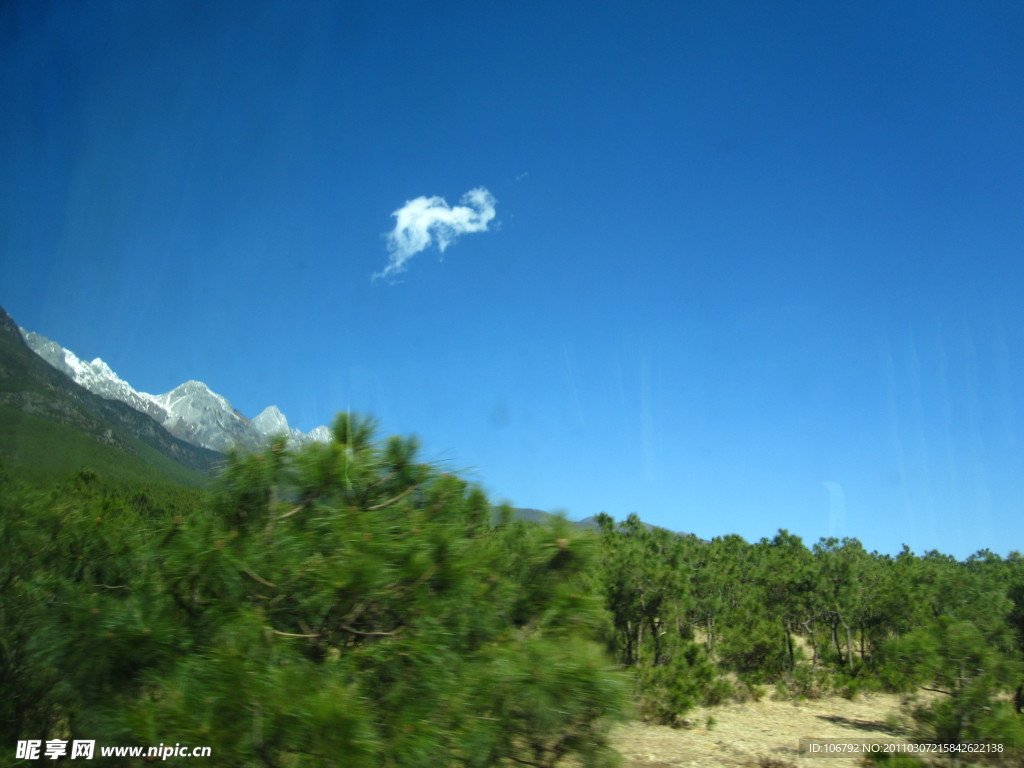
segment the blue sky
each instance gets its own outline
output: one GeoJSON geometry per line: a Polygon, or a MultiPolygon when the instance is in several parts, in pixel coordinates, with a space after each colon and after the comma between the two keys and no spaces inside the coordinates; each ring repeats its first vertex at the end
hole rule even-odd
{"type": "Polygon", "coordinates": [[[250,417],[272,403],[306,431],[346,409],[376,414],[385,432],[420,435],[428,456],[468,472],[496,498],[581,518],[604,511],[710,537],[736,532],[753,541],[784,527],[812,542],[825,535],[854,536],[881,552],[937,549],[962,557],[984,547],[1002,554],[1024,547],[1024,323],[1021,258],[1024,244],[1024,5],[929,2],[413,3],[7,2],[0,15],[0,300],[17,321],[89,359],[99,355],[138,390],[163,393],[189,378],[202,380],[250,417]],[[394,212],[415,199],[440,197],[453,209],[475,188],[494,197],[494,218],[439,250],[435,242],[386,276],[394,212]]]}

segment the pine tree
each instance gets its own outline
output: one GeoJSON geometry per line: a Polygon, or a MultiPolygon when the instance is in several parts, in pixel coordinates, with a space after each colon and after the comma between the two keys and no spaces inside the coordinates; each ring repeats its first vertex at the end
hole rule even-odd
{"type": "Polygon", "coordinates": [[[211,747],[217,766],[491,766],[513,762],[552,767],[573,756],[591,766],[611,765],[617,758],[608,743],[608,727],[625,712],[629,687],[602,650],[608,621],[601,596],[589,588],[599,555],[596,538],[578,533],[562,520],[549,526],[492,520],[492,507],[479,488],[419,461],[416,440],[395,437],[379,442],[373,420],[342,414],[334,425],[334,442],[290,449],[282,436],[261,452],[231,455],[209,503],[185,515],[81,491],[74,496],[39,500],[26,510],[4,501],[4,530],[13,530],[32,514],[39,522],[14,540],[21,557],[0,565],[1,627],[6,672],[26,693],[3,704],[14,723],[9,738],[84,737],[108,744],[178,744],[211,747]],[[33,629],[19,634],[19,621],[33,629]]]}

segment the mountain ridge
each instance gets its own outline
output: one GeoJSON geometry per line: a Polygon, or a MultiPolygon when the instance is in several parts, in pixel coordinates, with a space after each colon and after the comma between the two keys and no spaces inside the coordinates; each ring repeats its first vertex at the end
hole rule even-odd
{"type": "Polygon", "coordinates": [[[190,379],[164,394],[154,395],[136,390],[115,372],[99,356],[90,362],[84,361],[68,349],[38,333],[17,328],[26,345],[42,359],[92,393],[106,399],[122,402],[157,421],[173,436],[197,446],[222,453],[235,447],[258,450],[272,435],[284,434],[297,445],[313,441],[325,442],[331,438],[327,426],[319,426],[307,434],[290,427],[285,416],[276,405],[269,406],[256,417],[250,419],[233,407],[226,397],[215,392],[202,382],[190,379]]]}

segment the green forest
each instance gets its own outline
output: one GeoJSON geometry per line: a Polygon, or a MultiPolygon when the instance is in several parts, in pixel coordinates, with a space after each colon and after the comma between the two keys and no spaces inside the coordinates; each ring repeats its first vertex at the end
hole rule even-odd
{"type": "Polygon", "coordinates": [[[906,707],[913,738],[947,744],[998,742],[1005,750],[973,758],[991,764],[1024,765],[1024,556],[980,552],[962,562],[937,552],[868,553],[855,538],[825,539],[809,546],[787,530],[752,544],[735,535],[703,540],[601,515],[595,532],[558,518],[540,523],[520,520],[463,478],[422,461],[416,438],[382,437],[370,417],[341,414],[333,425],[334,442],[291,449],[282,436],[260,452],[231,454],[210,486],[197,489],[80,469],[48,483],[0,465],[0,721],[4,763],[15,764],[13,746],[19,739],[95,739],[97,743],[151,745],[169,742],[212,747],[212,766],[246,766],[613,766],[619,760],[608,739],[614,724],[635,718],[686,729],[692,708],[764,697],[860,696],[876,691],[929,692],[906,707]]]}

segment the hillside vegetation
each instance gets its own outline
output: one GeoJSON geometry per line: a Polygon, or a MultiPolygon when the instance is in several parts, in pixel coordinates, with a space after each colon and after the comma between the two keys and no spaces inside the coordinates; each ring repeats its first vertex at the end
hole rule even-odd
{"type": "MultiPolygon", "coordinates": [[[[1020,765],[1012,747],[1024,742],[1019,708],[1024,656],[1024,558],[982,552],[962,562],[938,553],[886,555],[866,552],[855,539],[824,540],[810,547],[788,532],[751,544],[733,535],[707,542],[647,527],[634,515],[621,524],[600,515],[592,532],[558,519],[529,522],[494,509],[480,489],[420,461],[415,438],[378,438],[372,420],[343,414],[334,422],[334,442],[289,449],[282,438],[258,453],[230,455],[212,489],[193,491],[117,474],[116,463],[78,471],[47,487],[25,481],[29,459],[0,473],[0,729],[4,741],[87,738],[103,744],[210,746],[217,766],[389,766],[614,765],[611,728],[629,717],[683,728],[696,708],[774,695],[795,700],[868,691],[930,692],[908,711],[917,737],[948,744],[981,741],[1009,746],[985,760],[1020,765]]],[[[38,429],[41,442],[64,439],[38,424],[38,429]]]]}
{"type": "Polygon", "coordinates": [[[73,463],[102,471],[121,462],[134,465],[124,471],[140,475],[156,476],[145,465],[164,477],[164,481],[193,486],[203,485],[212,477],[221,461],[221,454],[188,443],[173,436],[157,422],[123,402],[103,398],[88,391],[46,362],[28,347],[14,321],[0,307],[0,439],[1,450],[8,463],[21,463],[25,472],[38,477],[60,475],[73,463]]]}
{"type": "Polygon", "coordinates": [[[131,484],[154,485],[173,485],[200,489],[210,483],[210,477],[187,468],[143,443],[136,444],[134,453],[128,453],[111,440],[104,442],[69,425],[0,404],[0,434],[4,438],[0,446],[0,459],[12,472],[31,485],[45,486],[83,469],[90,470],[107,479],[131,484]]]}

